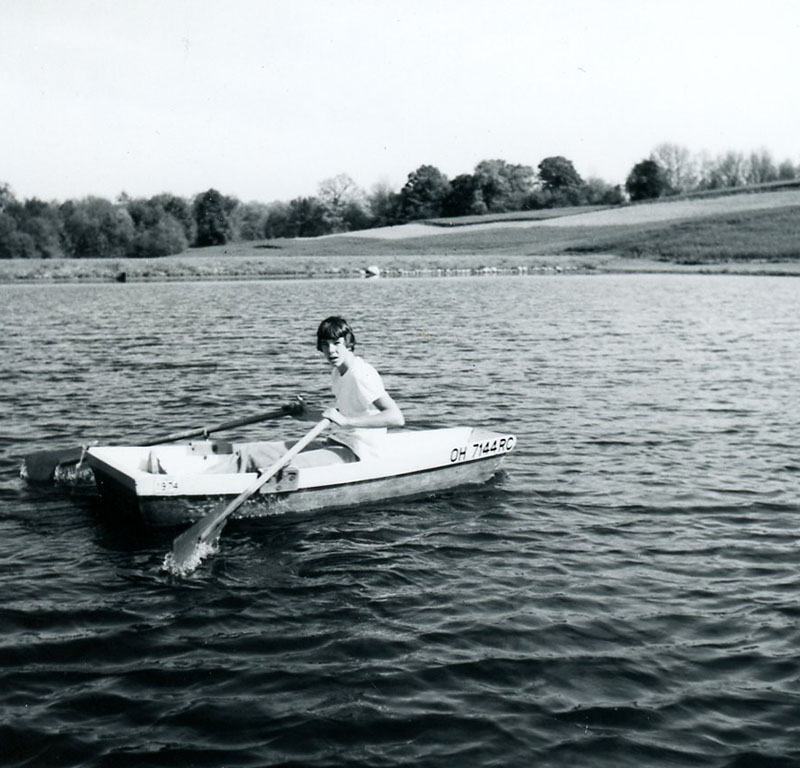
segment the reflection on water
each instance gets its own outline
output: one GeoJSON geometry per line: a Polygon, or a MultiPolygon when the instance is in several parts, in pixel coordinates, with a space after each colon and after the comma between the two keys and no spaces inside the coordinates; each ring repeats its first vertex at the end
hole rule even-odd
{"type": "MultiPolygon", "coordinates": [[[[765,278],[650,275],[364,281],[0,286],[0,311],[3,321],[0,453],[3,617],[0,742],[10,765],[497,765],[688,766],[795,765],[800,759],[796,693],[800,571],[796,539],[800,492],[797,280],[765,278]],[[114,523],[95,500],[26,488],[17,478],[18,458],[27,451],[92,440],[126,442],[266,409],[298,393],[324,403],[328,370],[315,349],[316,324],[333,312],[349,316],[357,330],[358,351],[377,365],[412,426],[474,424],[516,433],[519,442],[496,481],[474,492],[294,519],[228,524],[220,551],[187,580],[173,580],[159,570],[172,536],[114,523]]],[[[280,434],[290,439],[306,429],[286,420],[280,434]]],[[[257,424],[238,435],[262,437],[257,424]]]]}

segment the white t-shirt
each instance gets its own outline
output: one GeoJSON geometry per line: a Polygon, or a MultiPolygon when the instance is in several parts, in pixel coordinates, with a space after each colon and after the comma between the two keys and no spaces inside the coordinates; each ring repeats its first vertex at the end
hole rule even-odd
{"type": "MultiPolygon", "coordinates": [[[[341,375],[335,367],[332,372],[332,389],[336,399],[336,407],[344,416],[353,417],[379,413],[379,409],[373,405],[374,401],[387,394],[379,374],[373,366],[357,355],[345,374],[341,375]]],[[[348,446],[361,458],[378,454],[382,438],[386,433],[386,428],[354,428],[350,429],[338,427],[331,435],[333,439],[348,446]]]]}

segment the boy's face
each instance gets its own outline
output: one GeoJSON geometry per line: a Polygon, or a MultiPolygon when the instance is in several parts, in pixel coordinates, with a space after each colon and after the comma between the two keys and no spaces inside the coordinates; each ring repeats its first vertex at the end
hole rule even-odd
{"type": "Polygon", "coordinates": [[[354,356],[353,352],[347,348],[345,338],[341,337],[335,340],[327,340],[322,342],[321,347],[321,351],[329,363],[343,372],[348,368],[350,363],[354,356]]]}

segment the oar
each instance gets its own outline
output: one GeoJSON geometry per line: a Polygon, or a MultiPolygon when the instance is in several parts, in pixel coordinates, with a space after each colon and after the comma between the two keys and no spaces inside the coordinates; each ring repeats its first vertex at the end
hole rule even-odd
{"type": "Polygon", "coordinates": [[[199,550],[200,546],[218,537],[227,519],[280,470],[330,425],[329,419],[322,419],[319,423],[281,457],[277,460],[265,471],[244,491],[232,501],[219,507],[196,522],[187,530],[174,539],[170,567],[181,573],[189,573],[199,562],[199,550]]]}
{"type": "MultiPolygon", "coordinates": [[[[287,415],[300,415],[305,407],[303,399],[297,396],[294,400],[276,409],[206,427],[192,429],[176,432],[141,442],[135,442],[136,445],[149,446],[197,437],[206,437],[212,433],[224,431],[247,425],[277,418],[287,415]]],[[[78,463],[82,456],[83,448],[55,449],[36,452],[26,455],[23,459],[22,475],[30,482],[43,483],[53,481],[57,467],[78,463]]]]}

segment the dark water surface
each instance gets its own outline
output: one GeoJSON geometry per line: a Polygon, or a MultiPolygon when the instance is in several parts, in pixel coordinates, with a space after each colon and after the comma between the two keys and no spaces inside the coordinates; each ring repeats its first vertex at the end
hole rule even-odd
{"type": "MultiPolygon", "coordinates": [[[[764,766],[800,765],[800,359],[800,279],[654,275],[362,281],[0,286],[1,347],[0,421],[0,764],[15,766],[764,766]],[[359,351],[378,366],[411,425],[481,425],[516,432],[519,444],[499,478],[481,490],[310,517],[228,524],[218,553],[185,581],[159,571],[172,536],[114,523],[96,500],[27,488],[17,476],[19,457],[28,451],[89,441],[126,442],[266,409],[299,392],[312,399],[326,393],[328,371],[313,346],[316,323],[332,312],[346,313],[360,335],[359,351]]],[[[299,436],[308,427],[287,421],[276,428],[283,438],[299,436]]],[[[264,435],[254,426],[240,436],[264,435]]]]}

